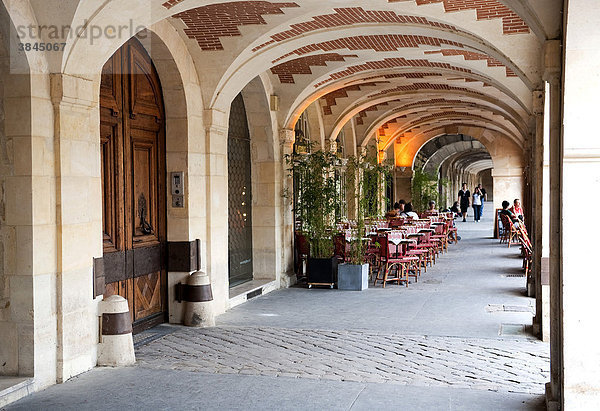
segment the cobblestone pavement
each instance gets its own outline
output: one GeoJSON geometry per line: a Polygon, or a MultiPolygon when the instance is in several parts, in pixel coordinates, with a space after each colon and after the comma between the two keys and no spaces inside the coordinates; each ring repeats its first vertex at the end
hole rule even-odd
{"type": "Polygon", "coordinates": [[[181,329],[140,348],[137,353],[138,365],[144,367],[225,374],[257,375],[362,382],[389,383],[423,386],[447,386],[495,391],[538,394],[544,394],[544,385],[549,379],[549,355],[547,345],[531,340],[510,340],[398,335],[356,331],[334,331],[257,327],[216,327],[207,329],[181,329]]]}

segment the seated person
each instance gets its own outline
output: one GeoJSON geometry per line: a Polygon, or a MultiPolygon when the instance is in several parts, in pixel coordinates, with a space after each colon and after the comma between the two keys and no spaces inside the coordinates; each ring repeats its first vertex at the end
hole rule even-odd
{"type": "Polygon", "coordinates": [[[524,221],[524,216],[522,207],[519,199],[515,199],[512,207],[509,209],[519,220],[524,221]]]}
{"type": "Polygon", "coordinates": [[[404,210],[400,215],[402,217],[408,217],[414,220],[418,220],[419,218],[418,214],[412,210],[412,203],[410,203],[410,202],[405,205],[404,210]]]}
{"type": "Polygon", "coordinates": [[[509,209],[508,208],[510,204],[508,201],[504,200],[502,203],[502,209],[499,214],[503,214],[507,216],[513,223],[516,227],[519,227],[520,219],[509,209]]]}
{"type": "Polygon", "coordinates": [[[450,209],[450,211],[454,213],[456,216],[461,217],[462,215],[459,208],[459,204],[458,201],[455,201],[453,205],[450,209]]]}
{"type": "Polygon", "coordinates": [[[385,216],[387,218],[391,218],[398,217],[401,211],[399,202],[395,202],[397,203],[394,203],[393,208],[386,213],[385,216]]]}
{"type": "Polygon", "coordinates": [[[427,213],[430,214],[437,214],[438,212],[435,207],[436,205],[435,201],[429,201],[428,206],[429,204],[429,208],[427,209],[427,213]]]}

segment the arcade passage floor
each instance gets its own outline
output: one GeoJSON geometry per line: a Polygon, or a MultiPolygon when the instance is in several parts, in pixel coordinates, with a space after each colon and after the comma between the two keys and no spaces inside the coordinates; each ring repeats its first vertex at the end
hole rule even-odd
{"type": "Polygon", "coordinates": [[[164,325],[136,337],[138,363],[133,367],[114,369],[96,369],[15,403],[6,409],[105,409],[115,407],[139,409],[451,409],[492,410],[543,409],[544,382],[549,381],[549,346],[529,335],[535,300],[525,297],[525,280],[521,275],[517,247],[508,248],[492,238],[491,204],[480,223],[458,222],[461,240],[415,283],[408,287],[389,285],[384,289],[378,286],[362,292],[347,292],[325,289],[290,288],[259,297],[217,318],[217,328],[195,329],[164,325]]]}

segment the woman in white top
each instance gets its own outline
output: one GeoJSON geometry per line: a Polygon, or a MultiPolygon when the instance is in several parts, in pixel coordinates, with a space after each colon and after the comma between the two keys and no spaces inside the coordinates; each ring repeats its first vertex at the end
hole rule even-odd
{"type": "Polygon", "coordinates": [[[475,222],[479,222],[481,217],[482,199],[482,194],[479,188],[480,187],[476,187],[472,197],[473,198],[472,203],[472,205],[474,209],[474,220],[475,222]]]}

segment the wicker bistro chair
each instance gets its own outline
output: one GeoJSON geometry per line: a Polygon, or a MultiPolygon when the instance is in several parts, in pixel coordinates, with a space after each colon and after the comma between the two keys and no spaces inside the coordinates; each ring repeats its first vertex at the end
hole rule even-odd
{"type": "Polygon", "coordinates": [[[295,271],[298,278],[305,278],[306,274],[304,270],[307,264],[308,259],[310,256],[310,244],[306,235],[296,230],[295,234],[294,249],[295,271]]]}
{"type": "Polygon", "coordinates": [[[449,239],[448,224],[444,221],[436,221],[441,219],[436,218],[432,220],[431,226],[436,231],[430,235],[431,239],[435,240],[440,242],[441,252],[444,253],[448,250],[449,239]]]}
{"type": "Polygon", "coordinates": [[[507,243],[509,249],[512,244],[519,244],[519,232],[518,230],[508,216],[504,214],[500,214],[501,221],[503,226],[503,230],[502,234],[500,238],[500,243],[507,243]]]}
{"type": "Polygon", "coordinates": [[[346,262],[349,256],[349,245],[347,244],[346,237],[345,233],[340,233],[334,236],[334,254],[338,259],[338,260],[346,262]]]}
{"type": "Polygon", "coordinates": [[[518,233],[518,239],[521,245],[521,250],[523,257],[523,268],[527,276],[530,272],[533,261],[533,246],[530,240],[527,232],[524,226],[524,224],[520,224],[519,227],[515,227],[518,233]]]}
{"type": "Polygon", "coordinates": [[[443,246],[441,238],[436,237],[436,229],[431,226],[431,220],[416,223],[417,228],[417,232],[424,234],[420,239],[419,243],[424,245],[428,245],[432,247],[434,252],[434,263],[437,256],[442,252],[443,246]]]}
{"type": "Polygon", "coordinates": [[[522,245],[523,259],[523,267],[526,277],[530,273],[533,261],[533,250],[530,243],[523,243],[522,245]]]}
{"type": "Polygon", "coordinates": [[[421,265],[426,273],[427,269],[427,265],[432,266],[435,264],[435,260],[438,244],[429,241],[428,237],[429,233],[427,232],[419,232],[421,229],[415,225],[411,226],[403,227],[406,234],[406,238],[416,240],[413,244],[408,247],[406,254],[410,256],[418,256],[421,260],[421,265]]]}
{"type": "Polygon", "coordinates": [[[408,288],[409,281],[409,277],[413,277],[417,281],[420,271],[418,264],[419,258],[414,256],[409,256],[404,254],[404,244],[400,241],[404,238],[401,233],[395,233],[391,232],[386,235],[379,236],[380,247],[381,269],[378,270],[375,276],[374,285],[380,280],[384,289],[388,282],[395,282],[399,285],[402,281],[408,288]],[[389,237],[393,237],[392,241],[389,237]]]}
{"type": "Polygon", "coordinates": [[[450,213],[445,213],[443,216],[447,225],[448,233],[448,242],[449,244],[458,242],[458,228],[455,226],[454,221],[455,217],[453,212],[448,212],[450,213]]]}
{"type": "MultiPolygon", "coordinates": [[[[365,252],[364,261],[369,263],[370,271],[370,279],[377,275],[380,269],[382,264],[381,253],[381,241],[380,239],[381,235],[375,234],[370,235],[371,241],[367,245],[365,252]]],[[[385,236],[382,237],[385,238],[385,236]]]]}

